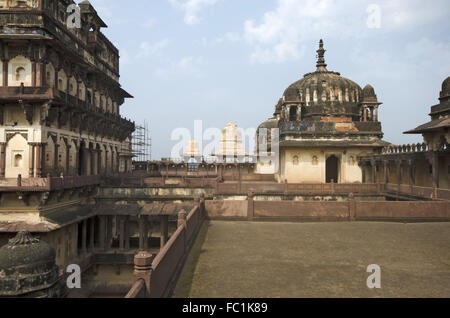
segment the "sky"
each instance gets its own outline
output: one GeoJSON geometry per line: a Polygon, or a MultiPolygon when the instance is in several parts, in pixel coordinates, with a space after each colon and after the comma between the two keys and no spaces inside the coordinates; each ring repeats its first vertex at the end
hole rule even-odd
{"type": "Polygon", "coordinates": [[[120,83],[135,99],[127,99],[121,110],[121,115],[140,124],[147,120],[152,138],[152,160],[170,156],[171,150],[178,141],[171,138],[173,130],[183,127],[189,129],[194,137],[194,120],[202,120],[203,129],[214,127],[221,129],[230,121],[245,129],[257,128],[259,124],[272,116],[276,104],[286,88],[309,72],[314,71],[319,39],[324,40],[328,70],[340,72],[342,76],[353,80],[362,87],[371,83],[381,103],[379,118],[383,125],[384,140],[397,144],[422,142],[422,136],[402,134],[407,130],[429,121],[430,106],[437,104],[442,81],[450,75],[450,0],[394,0],[388,1],[366,0],[134,0],[125,2],[120,0],[89,0],[109,27],[101,30],[120,50],[120,83]]]}

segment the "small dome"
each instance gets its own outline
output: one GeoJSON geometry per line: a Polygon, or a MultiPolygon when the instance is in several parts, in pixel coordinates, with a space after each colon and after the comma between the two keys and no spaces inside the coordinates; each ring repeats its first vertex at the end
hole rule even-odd
{"type": "Polygon", "coordinates": [[[278,119],[277,119],[274,117],[272,117],[267,120],[260,125],[258,127],[258,131],[262,128],[271,129],[278,128],[278,119]]]}
{"type": "Polygon", "coordinates": [[[44,290],[49,288],[57,282],[59,277],[58,268],[55,263],[55,258],[56,254],[54,249],[46,243],[34,237],[27,231],[20,232],[4,246],[0,250],[0,296],[18,296],[44,290]]]}
{"type": "Polygon", "coordinates": [[[373,87],[369,84],[368,84],[364,87],[363,92],[363,97],[376,97],[376,95],[373,87]]]}
{"type": "Polygon", "coordinates": [[[443,81],[442,86],[442,90],[440,94],[441,99],[442,98],[449,97],[450,95],[450,76],[443,81]]]}

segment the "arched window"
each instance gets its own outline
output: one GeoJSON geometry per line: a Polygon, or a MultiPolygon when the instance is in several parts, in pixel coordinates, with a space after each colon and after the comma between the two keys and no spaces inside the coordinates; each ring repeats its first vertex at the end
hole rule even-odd
{"type": "Polygon", "coordinates": [[[317,156],[313,156],[312,159],[312,165],[318,165],[318,157],[317,156]]]}
{"type": "Polygon", "coordinates": [[[299,157],[298,156],[294,156],[293,159],[293,165],[299,165],[299,157]]]}
{"type": "Polygon", "coordinates": [[[17,82],[22,81],[25,79],[25,68],[21,67],[18,67],[16,70],[15,74],[16,80],[17,82]]]}
{"type": "Polygon", "coordinates": [[[297,121],[297,106],[291,106],[289,112],[289,121],[297,121]]]}
{"type": "Polygon", "coordinates": [[[14,167],[22,167],[23,162],[22,158],[23,159],[21,154],[16,154],[14,157],[14,167]]]}

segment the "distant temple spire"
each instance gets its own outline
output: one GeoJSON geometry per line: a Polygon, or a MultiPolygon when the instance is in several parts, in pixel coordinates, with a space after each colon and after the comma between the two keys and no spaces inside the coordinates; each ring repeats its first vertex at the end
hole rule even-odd
{"type": "Polygon", "coordinates": [[[326,51],[323,47],[323,41],[321,38],[319,44],[319,49],[317,50],[318,56],[317,65],[316,63],[317,69],[317,71],[327,71],[326,67],[327,65],[325,62],[325,60],[324,55],[326,51]]]}

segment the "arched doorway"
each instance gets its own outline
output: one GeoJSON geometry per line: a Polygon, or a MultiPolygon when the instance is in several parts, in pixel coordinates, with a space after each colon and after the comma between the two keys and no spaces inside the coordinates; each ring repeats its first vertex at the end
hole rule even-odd
{"type": "Polygon", "coordinates": [[[326,183],[330,183],[335,182],[333,183],[338,183],[339,179],[339,159],[334,155],[332,155],[326,159],[326,183]]]}

